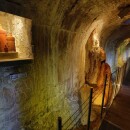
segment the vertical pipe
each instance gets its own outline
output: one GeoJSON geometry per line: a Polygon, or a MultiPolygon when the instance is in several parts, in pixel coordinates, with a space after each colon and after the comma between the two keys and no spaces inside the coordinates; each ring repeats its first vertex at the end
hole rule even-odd
{"type": "Polygon", "coordinates": [[[115,84],[116,82],[115,86],[114,90],[115,88],[115,93],[114,98],[116,96],[117,92],[118,79],[119,75],[119,68],[117,68],[116,77],[115,84]]]}
{"type": "Polygon", "coordinates": [[[120,72],[121,74],[121,68],[119,68],[118,73],[118,83],[119,85],[120,76],[121,78],[120,72]]]}
{"type": "Polygon", "coordinates": [[[120,89],[122,86],[124,76],[125,64],[124,65],[121,70],[121,74],[120,83],[120,89]]]}
{"type": "Polygon", "coordinates": [[[116,79],[116,86],[118,84],[119,72],[119,68],[117,68],[117,72],[116,79]]]}
{"type": "Polygon", "coordinates": [[[122,70],[123,67],[121,67],[120,69],[119,67],[118,79],[118,83],[116,91],[116,96],[119,91],[120,87],[119,85],[121,85],[121,82],[122,70]]]}
{"type": "Polygon", "coordinates": [[[102,117],[103,112],[104,100],[106,87],[107,78],[107,75],[106,74],[105,79],[104,87],[102,100],[101,111],[101,119],[102,117]]]}
{"type": "Polygon", "coordinates": [[[122,80],[125,80],[127,68],[128,62],[126,62],[125,66],[124,75],[124,79],[122,80]]]}
{"type": "Polygon", "coordinates": [[[125,79],[126,73],[127,61],[124,66],[123,71],[122,83],[123,83],[125,79]]]}
{"type": "Polygon", "coordinates": [[[92,104],[92,100],[93,88],[91,86],[90,91],[90,97],[89,104],[88,115],[88,119],[87,130],[91,129],[90,128],[90,124],[91,112],[92,104]]]}
{"type": "Polygon", "coordinates": [[[107,107],[110,107],[108,105],[110,104],[110,100],[109,102],[110,96],[110,88],[112,75],[110,75],[109,85],[108,94],[108,100],[107,98],[108,102],[107,107]]]}
{"type": "Polygon", "coordinates": [[[60,117],[58,117],[58,130],[62,130],[62,118],[60,117]]]}

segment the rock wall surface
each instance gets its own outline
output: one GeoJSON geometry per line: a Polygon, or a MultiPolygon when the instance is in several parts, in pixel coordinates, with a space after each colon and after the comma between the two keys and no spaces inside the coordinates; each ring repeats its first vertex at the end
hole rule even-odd
{"type": "Polygon", "coordinates": [[[109,1],[107,0],[100,1],[78,0],[66,0],[62,1],[58,0],[45,0],[30,0],[17,3],[19,1],[13,0],[9,0],[13,2],[12,3],[2,0],[3,4],[4,5],[0,5],[0,10],[31,18],[33,22],[32,27],[32,44],[34,44],[34,59],[33,63],[28,65],[18,66],[14,69],[3,67],[0,68],[0,74],[1,96],[0,100],[4,102],[2,107],[0,111],[3,115],[0,119],[1,119],[1,126],[2,130],[8,130],[6,129],[15,130],[23,129],[30,130],[55,130],[57,126],[57,117],[60,116],[63,118],[63,122],[75,111],[79,108],[79,100],[78,89],[84,84],[85,80],[85,64],[85,48],[88,38],[93,30],[97,27],[98,39],[100,44],[103,45],[106,37],[111,32],[111,27],[116,28],[120,20],[116,20],[117,17],[117,7],[127,2],[118,1],[114,0],[109,1]],[[18,73],[20,72],[27,72],[27,78],[18,79],[14,81],[7,78],[3,75],[9,75],[12,73],[18,73]],[[5,83],[4,81],[8,81],[9,79],[9,83],[5,83]],[[111,15],[115,13],[116,15],[111,15]],[[11,73],[9,70],[11,69],[11,73]]]}

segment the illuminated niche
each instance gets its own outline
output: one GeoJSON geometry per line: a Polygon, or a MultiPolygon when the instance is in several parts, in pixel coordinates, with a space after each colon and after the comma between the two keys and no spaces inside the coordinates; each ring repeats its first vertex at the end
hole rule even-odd
{"type": "Polygon", "coordinates": [[[0,62],[16,61],[19,60],[32,60],[33,58],[32,48],[31,41],[31,33],[32,21],[29,19],[22,17],[7,13],[3,12],[0,11],[0,62]]]}

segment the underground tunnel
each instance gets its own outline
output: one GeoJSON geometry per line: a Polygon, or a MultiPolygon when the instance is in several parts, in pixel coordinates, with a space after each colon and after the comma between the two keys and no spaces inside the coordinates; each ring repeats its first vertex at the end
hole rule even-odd
{"type": "MultiPolygon", "coordinates": [[[[106,115],[109,111],[119,93],[125,85],[128,89],[130,85],[129,74],[130,76],[130,4],[130,0],[49,0],[1,0],[0,5],[0,130],[86,130],[96,130],[101,129],[100,127],[106,115]]],[[[105,124],[103,130],[108,130],[105,124]]]]}

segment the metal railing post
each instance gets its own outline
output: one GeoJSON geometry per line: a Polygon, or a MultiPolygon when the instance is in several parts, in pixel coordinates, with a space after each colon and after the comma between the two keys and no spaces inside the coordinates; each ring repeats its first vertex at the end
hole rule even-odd
{"type": "Polygon", "coordinates": [[[91,113],[92,101],[93,88],[91,86],[90,91],[90,97],[89,104],[88,115],[88,119],[87,130],[91,129],[90,128],[90,123],[91,113]]]}
{"type": "Polygon", "coordinates": [[[109,85],[108,94],[108,99],[107,99],[109,102],[107,104],[107,107],[110,107],[108,106],[110,102],[111,101],[109,101],[110,97],[110,88],[112,75],[110,75],[109,85]]]}
{"type": "Polygon", "coordinates": [[[60,117],[58,117],[58,130],[62,130],[62,118],[60,117]]]}
{"type": "Polygon", "coordinates": [[[107,75],[106,74],[105,79],[104,87],[102,100],[101,111],[101,119],[102,117],[103,112],[104,100],[106,87],[107,78],[107,75]]]}

